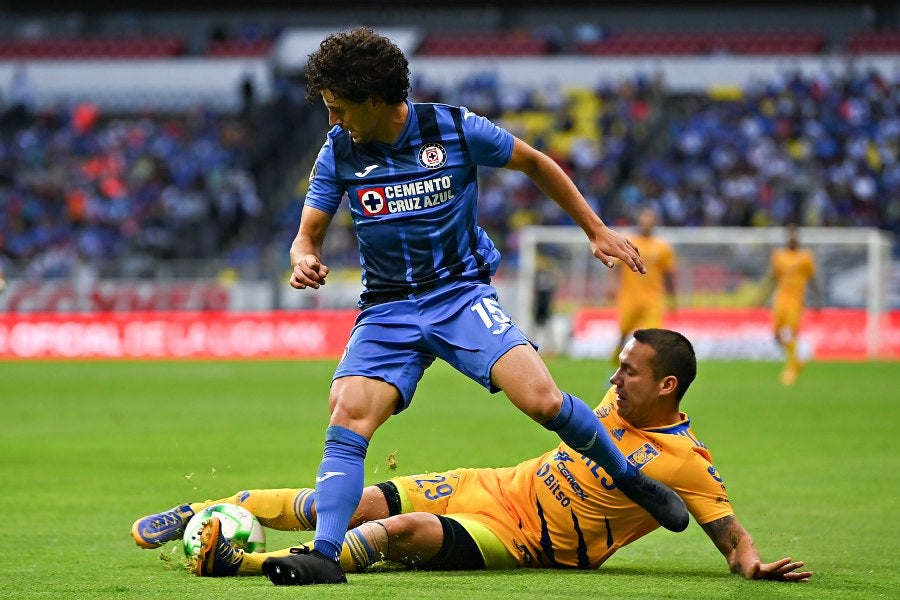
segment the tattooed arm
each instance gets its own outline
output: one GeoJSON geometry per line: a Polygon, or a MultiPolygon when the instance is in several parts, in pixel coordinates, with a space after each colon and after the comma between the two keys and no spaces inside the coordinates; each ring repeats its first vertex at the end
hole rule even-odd
{"type": "Polygon", "coordinates": [[[747,579],[765,579],[794,582],[807,582],[812,575],[811,571],[796,571],[804,566],[803,561],[794,561],[788,557],[772,563],[763,563],[750,535],[741,525],[734,516],[727,516],[701,526],[725,558],[732,573],[740,574],[747,579]]]}

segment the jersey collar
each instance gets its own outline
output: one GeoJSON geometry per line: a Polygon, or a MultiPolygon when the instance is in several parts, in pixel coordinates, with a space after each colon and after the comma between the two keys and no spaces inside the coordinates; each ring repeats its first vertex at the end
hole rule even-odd
{"type": "Polygon", "coordinates": [[[679,416],[681,420],[677,423],[662,427],[642,429],[645,431],[657,433],[676,434],[689,430],[690,426],[690,418],[684,413],[680,411],[679,416]]]}

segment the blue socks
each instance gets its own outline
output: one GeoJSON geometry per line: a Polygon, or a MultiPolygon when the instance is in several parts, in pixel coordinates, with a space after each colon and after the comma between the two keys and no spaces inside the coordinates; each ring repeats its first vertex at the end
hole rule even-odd
{"type": "Polygon", "coordinates": [[[315,494],[317,515],[316,533],[313,545],[315,550],[337,561],[340,554],[342,544],[350,520],[360,501],[364,482],[364,461],[368,446],[367,439],[346,428],[332,425],[327,428],[323,458],[317,473],[315,494]]]}
{"type": "Polygon", "coordinates": [[[559,414],[543,425],[546,429],[556,432],[565,443],[597,463],[614,479],[626,476],[635,470],[627,461],[622,453],[615,445],[600,421],[590,408],[581,400],[567,393],[563,393],[563,400],[559,414]]]}

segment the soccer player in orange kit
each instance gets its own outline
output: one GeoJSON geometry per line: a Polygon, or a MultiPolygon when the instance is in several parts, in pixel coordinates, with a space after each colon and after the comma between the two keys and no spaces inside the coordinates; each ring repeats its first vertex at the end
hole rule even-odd
{"type": "Polygon", "coordinates": [[[670,309],[674,310],[676,306],[674,270],[676,266],[676,255],[671,245],[666,241],[653,235],[657,220],[657,212],[652,208],[643,208],[638,215],[638,234],[632,237],[635,244],[639,246],[647,272],[637,277],[626,269],[616,268],[620,274],[616,288],[616,301],[619,323],[620,339],[611,357],[611,363],[616,364],[618,356],[631,332],[640,328],[657,328],[663,326],[663,315],[667,299],[670,309]]]}
{"type": "Polygon", "coordinates": [[[788,225],[786,247],[777,249],[772,253],[770,267],[763,284],[763,300],[769,299],[774,288],[774,298],[772,310],[774,333],[777,343],[783,348],[785,355],[785,365],[781,375],[781,381],[786,385],[792,385],[796,380],[803,365],[797,355],[797,343],[801,320],[805,307],[805,298],[807,286],[813,291],[817,309],[821,304],[821,292],[815,278],[816,268],[814,256],[809,250],[800,247],[796,225],[788,225]]]}
{"type": "MultiPolygon", "coordinates": [[[[356,572],[384,559],[426,569],[459,570],[531,567],[596,569],[617,550],[659,527],[651,516],[617,490],[610,477],[595,463],[563,443],[542,455],[508,468],[462,469],[397,478],[366,488],[344,539],[340,562],[345,572],[356,572]]],[[[620,355],[620,367],[610,379],[612,385],[594,413],[630,462],[677,491],[694,517],[726,559],[731,571],[749,579],[808,581],[812,573],[800,570],[805,563],[786,558],[764,564],[749,534],[737,521],[720,475],[706,446],[694,435],[688,415],[680,411],[680,401],[696,374],[696,358],[690,342],[677,332],[661,329],[637,330],[620,355]]],[[[203,548],[193,570],[200,576],[267,575],[275,584],[290,584],[291,567],[283,558],[308,549],[294,548],[267,553],[245,553],[223,538],[219,521],[211,517],[202,531],[203,548]]],[[[193,513],[214,502],[236,503],[255,513],[264,526],[287,530],[314,530],[316,515],[313,489],[246,490],[226,499],[190,504],[193,513]]],[[[179,539],[183,530],[161,524],[168,532],[157,540],[179,539]]]]}

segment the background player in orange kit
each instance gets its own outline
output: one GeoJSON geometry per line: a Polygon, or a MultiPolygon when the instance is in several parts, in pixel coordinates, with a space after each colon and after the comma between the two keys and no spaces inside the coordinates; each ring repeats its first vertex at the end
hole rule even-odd
{"type": "Polygon", "coordinates": [[[816,268],[814,255],[808,250],[800,247],[796,225],[787,226],[787,240],[786,247],[774,250],[771,257],[770,267],[763,284],[763,301],[767,300],[774,290],[775,294],[772,309],[774,333],[777,343],[783,348],[785,355],[785,365],[781,375],[781,381],[786,385],[792,385],[796,380],[803,365],[797,356],[797,343],[801,320],[805,306],[805,298],[807,286],[811,288],[815,297],[815,308],[821,307],[821,292],[815,277],[816,268]]]}
{"type": "Polygon", "coordinates": [[[667,299],[671,310],[676,309],[675,284],[674,272],[676,265],[676,255],[671,245],[666,241],[653,235],[657,220],[657,214],[654,208],[643,208],[638,215],[638,234],[631,238],[640,249],[642,258],[648,272],[638,277],[627,269],[615,268],[619,275],[616,291],[616,302],[619,321],[620,339],[611,357],[611,363],[615,365],[627,338],[635,330],[641,328],[657,328],[663,326],[663,315],[667,299]]]}

